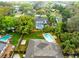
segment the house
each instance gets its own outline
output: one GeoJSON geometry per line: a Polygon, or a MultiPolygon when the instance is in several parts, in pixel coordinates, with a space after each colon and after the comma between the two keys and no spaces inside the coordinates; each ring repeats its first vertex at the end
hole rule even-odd
{"type": "Polygon", "coordinates": [[[19,6],[17,5],[14,6],[15,10],[13,10],[17,13],[19,10],[19,6]]]}
{"type": "Polygon", "coordinates": [[[0,42],[0,57],[2,57],[2,55],[3,55],[5,50],[8,45],[5,43],[0,42]]]}
{"type": "Polygon", "coordinates": [[[10,44],[11,35],[8,34],[0,38],[0,58],[5,58],[3,57],[7,58],[5,57],[11,57],[11,52],[12,52],[14,48],[11,48],[14,46],[10,44]],[[5,39],[5,40],[4,41],[4,39],[5,39]]]}
{"type": "Polygon", "coordinates": [[[12,53],[14,48],[13,45],[12,45],[8,43],[6,43],[0,42],[0,58],[7,58],[11,57],[12,53]]]}
{"type": "Polygon", "coordinates": [[[47,24],[48,20],[47,18],[44,18],[39,15],[35,17],[35,19],[36,29],[43,29],[44,28],[44,24],[47,24]]]}
{"type": "Polygon", "coordinates": [[[42,39],[43,40],[35,39],[31,39],[29,42],[28,48],[25,55],[25,58],[63,58],[62,52],[59,46],[53,43],[50,43],[42,39]]]}
{"type": "Polygon", "coordinates": [[[55,18],[57,23],[60,22],[62,22],[62,18],[61,17],[57,17],[55,18]]]}

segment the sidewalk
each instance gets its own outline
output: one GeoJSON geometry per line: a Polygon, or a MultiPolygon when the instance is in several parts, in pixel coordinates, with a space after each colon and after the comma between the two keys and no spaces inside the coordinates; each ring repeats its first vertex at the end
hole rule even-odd
{"type": "Polygon", "coordinates": [[[13,58],[20,58],[19,54],[14,54],[13,58]]]}

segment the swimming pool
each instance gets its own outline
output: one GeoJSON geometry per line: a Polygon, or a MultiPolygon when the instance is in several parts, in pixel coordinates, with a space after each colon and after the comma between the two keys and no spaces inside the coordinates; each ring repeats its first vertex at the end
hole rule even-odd
{"type": "Polygon", "coordinates": [[[45,33],[44,35],[43,33],[44,38],[49,42],[51,42],[55,41],[54,37],[49,33],[45,33]]]}
{"type": "Polygon", "coordinates": [[[8,34],[6,35],[1,38],[0,39],[1,42],[7,42],[7,40],[11,38],[11,35],[8,34]]]}

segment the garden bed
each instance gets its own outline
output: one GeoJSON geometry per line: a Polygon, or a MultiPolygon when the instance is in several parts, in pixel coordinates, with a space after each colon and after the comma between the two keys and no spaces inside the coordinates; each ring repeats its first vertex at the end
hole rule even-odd
{"type": "Polygon", "coordinates": [[[26,45],[27,44],[23,45],[19,45],[14,52],[15,54],[18,53],[19,54],[22,59],[23,57],[23,56],[26,52],[26,47],[27,49],[26,45]]]}

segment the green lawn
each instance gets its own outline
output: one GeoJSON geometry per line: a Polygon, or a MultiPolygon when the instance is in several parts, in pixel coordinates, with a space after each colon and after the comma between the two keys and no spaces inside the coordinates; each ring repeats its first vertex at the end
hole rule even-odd
{"type": "Polygon", "coordinates": [[[13,35],[12,36],[11,42],[12,41],[11,43],[16,46],[20,37],[20,34],[18,33],[14,33],[10,32],[9,34],[13,35]]]}
{"type": "Polygon", "coordinates": [[[44,39],[42,35],[44,33],[42,31],[38,31],[33,33],[32,33],[28,35],[24,35],[24,38],[27,42],[27,44],[29,40],[32,39],[44,39]]]}

